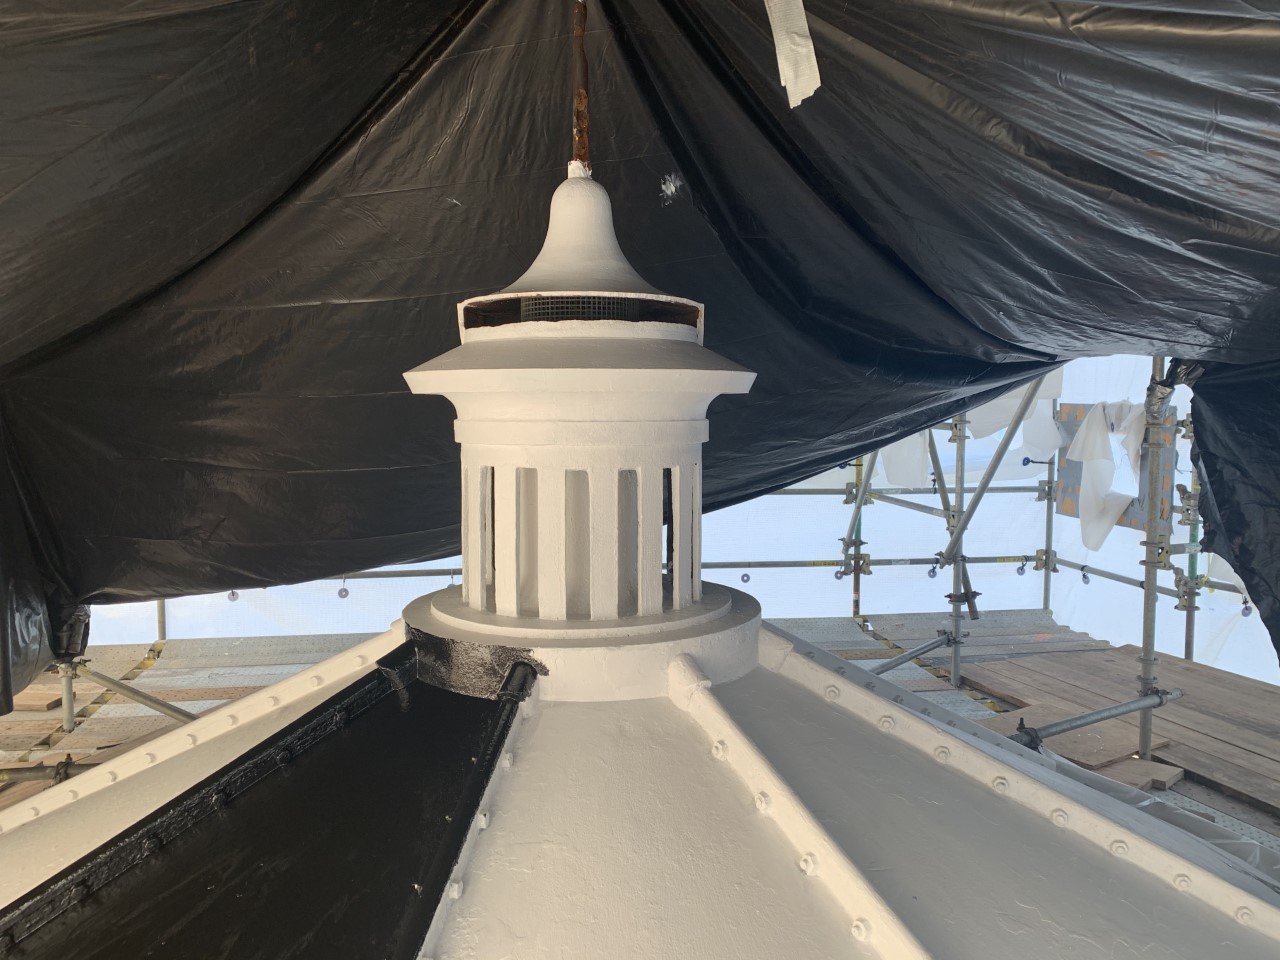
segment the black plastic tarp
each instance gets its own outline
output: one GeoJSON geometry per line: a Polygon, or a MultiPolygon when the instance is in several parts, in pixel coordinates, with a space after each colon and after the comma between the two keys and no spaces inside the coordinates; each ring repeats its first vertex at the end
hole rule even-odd
{"type": "MultiPolygon", "coordinates": [[[[7,17],[0,42],[0,410],[21,511],[51,604],[105,602],[298,581],[368,566],[448,555],[457,550],[457,467],[448,402],[408,395],[399,373],[457,344],[454,302],[509,283],[535,255],[568,154],[571,0],[156,2],[67,1],[7,17]]],[[[1195,412],[1220,543],[1231,543],[1262,615],[1280,636],[1276,445],[1262,443],[1280,420],[1274,328],[1280,260],[1280,6],[1270,2],[962,3],[939,0],[805,0],[823,85],[794,111],[781,88],[763,0],[592,0],[589,37],[594,175],[611,190],[623,250],[655,285],[707,303],[707,345],[761,374],[750,396],[716,401],[704,483],[708,507],[735,502],[803,477],[988,398],[1068,357],[1138,352],[1203,361],[1195,412]]],[[[6,539],[4,563],[22,547],[6,539]]]]}

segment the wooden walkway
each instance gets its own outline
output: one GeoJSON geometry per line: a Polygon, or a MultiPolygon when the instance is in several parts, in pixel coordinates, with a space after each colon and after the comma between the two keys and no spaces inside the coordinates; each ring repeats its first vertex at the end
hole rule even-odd
{"type": "MultiPolygon", "coordinates": [[[[1153,757],[1268,813],[1280,816],[1280,688],[1162,653],[1156,671],[1161,688],[1182,687],[1185,696],[1153,712],[1153,757]]],[[[1010,733],[1020,717],[1033,726],[1136,698],[1139,647],[1126,646],[1036,654],[995,661],[962,664],[961,673],[964,684],[1021,708],[986,722],[991,727],[1010,733]]],[[[1138,714],[1132,714],[1047,741],[1048,748],[1109,776],[1112,764],[1129,759],[1137,748],[1138,714]]]]}
{"type": "MultiPolygon", "coordinates": [[[[1049,613],[1039,610],[984,610],[978,620],[963,619],[964,643],[961,649],[962,661],[979,661],[1051,652],[1108,648],[1106,642],[1057,624],[1049,613]]],[[[876,637],[905,650],[935,638],[940,630],[949,630],[951,625],[949,613],[912,613],[908,614],[882,614],[867,617],[871,633],[876,637]]],[[[940,649],[928,654],[925,660],[950,663],[951,651],[940,649]]]]}
{"type": "MultiPolygon", "coordinates": [[[[1086,767],[1135,786],[1164,788],[1185,776],[1280,818],[1280,687],[1162,654],[1155,671],[1160,688],[1182,687],[1184,696],[1153,713],[1153,756],[1159,763],[1137,761],[1138,714],[1132,714],[1050,739],[1047,748],[1086,767]]],[[[961,662],[962,687],[1015,708],[980,720],[986,726],[1009,735],[1021,720],[1033,728],[1137,697],[1138,646],[1113,646],[1055,623],[1048,612],[1036,610],[984,611],[979,621],[964,620],[965,639],[961,662]]],[[[880,641],[905,650],[933,638],[951,625],[947,613],[867,615],[870,634],[880,641]]],[[[938,676],[950,679],[951,651],[942,647],[917,660],[938,676]]]]}

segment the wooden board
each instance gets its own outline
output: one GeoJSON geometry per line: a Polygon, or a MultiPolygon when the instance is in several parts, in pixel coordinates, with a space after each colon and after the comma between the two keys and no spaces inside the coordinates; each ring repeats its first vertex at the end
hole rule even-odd
{"type": "Polygon", "coordinates": [[[1275,816],[1280,818],[1280,782],[1256,771],[1210,751],[1198,749],[1183,743],[1175,742],[1153,753],[1156,758],[1183,767],[1189,776],[1214,786],[1225,792],[1275,816]]]}
{"type": "Polygon", "coordinates": [[[0,721],[0,751],[24,751],[45,739],[60,727],[60,721],[55,716],[40,720],[0,721]]]}
{"type": "MultiPolygon", "coordinates": [[[[1204,734],[1240,750],[1273,759],[1280,757],[1280,716],[1269,720],[1258,719],[1256,709],[1249,704],[1251,694],[1246,687],[1213,689],[1214,681],[1201,686],[1193,675],[1188,679],[1184,697],[1159,709],[1156,714],[1162,721],[1204,734]]],[[[1135,697],[1137,664],[1131,657],[1112,651],[1098,651],[1073,656],[1051,655],[1027,659],[1022,665],[1049,678],[1109,697],[1114,703],[1135,697]]],[[[1162,687],[1174,686],[1164,677],[1159,677],[1162,687]]],[[[1200,666],[1184,664],[1184,669],[1200,666]]]]}
{"type": "Polygon", "coordinates": [[[1141,790],[1158,789],[1165,790],[1182,779],[1184,774],[1183,768],[1169,764],[1132,758],[1127,758],[1101,768],[1098,772],[1107,777],[1129,785],[1141,790]]]}
{"type": "Polygon", "coordinates": [[[885,674],[885,679],[910,692],[937,692],[953,690],[949,682],[932,675],[922,677],[918,676],[906,677],[900,679],[885,674]]]}
{"type": "Polygon", "coordinates": [[[51,686],[47,684],[33,684],[13,697],[13,710],[18,711],[47,711],[61,706],[62,702],[61,686],[51,686]]]}
{"type": "MultiPolygon", "coordinates": [[[[1154,757],[1185,768],[1188,775],[1207,782],[1266,811],[1280,815],[1280,740],[1272,744],[1269,757],[1244,748],[1231,741],[1229,729],[1219,724],[1210,732],[1197,728],[1202,719],[1194,712],[1177,715],[1178,701],[1153,712],[1153,735],[1170,740],[1170,744],[1153,752],[1154,757]]],[[[1073,703],[1085,710],[1096,709],[1134,696],[1124,681],[1115,677],[1118,669],[1127,670],[1121,677],[1135,675],[1137,664],[1123,657],[1119,665],[1098,661],[1103,670],[1080,669],[1079,664],[1063,664],[1064,655],[1047,655],[980,664],[965,664],[963,674],[968,685],[1019,706],[1056,700],[1073,703]]],[[[1070,655],[1086,665],[1099,655],[1095,652],[1070,655]]],[[[1139,716],[1131,714],[1117,720],[1136,729],[1139,716]]],[[[1242,691],[1238,698],[1248,700],[1249,692],[1242,691]]]]}
{"type": "MultiPolygon", "coordinates": [[[[1115,718],[1052,737],[1045,742],[1048,749],[1089,769],[1097,769],[1131,757],[1138,750],[1137,730],[1115,718]]],[[[1039,704],[977,721],[999,733],[1010,735],[1015,732],[1019,721],[1024,721],[1028,727],[1037,727],[1078,715],[1083,711],[1075,705],[1059,701],[1053,703],[1039,704]]],[[[1164,746],[1170,742],[1164,738],[1159,745],[1164,746]]]]}
{"type": "MultiPolygon", "coordinates": [[[[1069,652],[1102,649],[1107,646],[1104,642],[1090,639],[1074,640],[1061,640],[1056,639],[1040,642],[973,644],[966,641],[961,648],[961,656],[962,662],[995,658],[1001,659],[1029,655],[1038,655],[1053,652],[1069,652]]],[[[921,657],[926,660],[950,663],[951,655],[949,648],[938,648],[921,657]]]]}
{"type": "Polygon", "coordinates": [[[0,790],[0,809],[11,807],[38,794],[52,785],[52,780],[47,781],[29,781],[4,785],[0,790]]]}

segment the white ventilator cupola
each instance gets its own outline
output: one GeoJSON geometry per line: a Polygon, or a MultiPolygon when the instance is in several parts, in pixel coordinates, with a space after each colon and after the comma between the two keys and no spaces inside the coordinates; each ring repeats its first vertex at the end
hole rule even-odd
{"type": "Polygon", "coordinates": [[[618,247],[608,194],[576,160],[552,198],[549,228],[542,250],[525,275],[498,293],[468,299],[459,305],[460,346],[404,375],[413,392],[446,395],[457,409],[456,438],[461,446],[463,584],[429,598],[434,631],[472,629],[514,637],[641,636],[716,619],[733,606],[729,590],[703,587],[700,574],[701,449],[708,436],[707,406],[718,394],[747,392],[755,375],[702,346],[702,305],[659,292],[640,277],[618,247]]]}

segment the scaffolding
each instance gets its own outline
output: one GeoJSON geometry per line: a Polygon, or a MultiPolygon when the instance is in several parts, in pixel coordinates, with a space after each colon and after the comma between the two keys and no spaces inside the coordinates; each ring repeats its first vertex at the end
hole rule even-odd
{"type": "MultiPolygon", "coordinates": [[[[1190,441],[1194,433],[1190,415],[1167,428],[1171,386],[1164,381],[1164,358],[1154,358],[1144,409],[1143,465],[1148,476],[1141,578],[1076,562],[1060,556],[1054,546],[1054,520],[1061,484],[1055,455],[1043,461],[1022,460],[1024,467],[1037,462],[1044,467],[1044,476],[1033,484],[992,484],[1024,419],[1039,395],[1044,378],[1031,383],[1018,404],[980,480],[972,488],[964,481],[969,419],[962,413],[927,430],[927,446],[933,481],[929,487],[873,486],[878,449],[851,461],[855,479],[841,487],[795,487],[776,491],[769,496],[838,496],[852,509],[838,559],[703,561],[702,570],[743,570],[742,581],[749,582],[751,569],[834,568],[835,577],[852,581],[852,616],[863,623],[864,579],[877,567],[926,566],[930,578],[951,567],[950,591],[944,595],[949,611],[949,626],[938,637],[873,668],[881,674],[945,645],[951,652],[950,682],[958,688],[963,681],[961,655],[965,640],[964,621],[980,619],[979,592],[973,589],[970,568],[988,564],[1016,564],[1021,574],[1030,566],[1042,577],[1041,610],[1051,612],[1054,576],[1064,570],[1078,571],[1086,584],[1094,576],[1143,591],[1142,651],[1135,703],[1141,703],[1138,753],[1144,760],[1151,757],[1151,708],[1177,695],[1158,687],[1155,609],[1160,597],[1175,599],[1175,609],[1185,614],[1184,658],[1194,662],[1197,600],[1204,589],[1241,593],[1235,585],[1210,579],[1199,570],[1201,524],[1198,481],[1193,470],[1190,485],[1176,484],[1177,506],[1170,491],[1170,510],[1189,531],[1186,542],[1174,543],[1161,529],[1161,497],[1155,495],[1160,451],[1179,435],[1190,441]],[[1033,494],[1044,504],[1043,545],[1030,552],[981,556],[965,554],[965,534],[979,509],[990,495],[1033,494]],[[877,557],[868,552],[863,533],[864,510],[875,502],[943,519],[947,539],[939,551],[929,556],[877,557]],[[955,480],[949,487],[939,453],[938,432],[954,445],[955,480]],[[1157,582],[1161,569],[1174,573],[1173,588],[1157,582]],[[936,506],[906,498],[936,496],[936,506]],[[1185,554],[1185,570],[1173,561],[1185,554]]],[[[343,582],[337,596],[346,598],[348,580],[460,577],[460,567],[360,571],[324,579],[343,582]]],[[[156,601],[156,641],[162,646],[169,630],[165,600],[156,601]]],[[[1052,401],[1054,422],[1060,423],[1059,403],[1052,401]]]]}
{"type": "MultiPolygon", "coordinates": [[[[1190,486],[1174,485],[1180,501],[1175,511],[1171,492],[1170,509],[1189,530],[1188,541],[1175,544],[1161,529],[1160,454],[1179,432],[1189,441],[1194,433],[1190,415],[1176,423],[1172,432],[1165,430],[1171,386],[1165,382],[1164,358],[1153,358],[1145,403],[1142,467],[1146,472],[1143,573],[1141,579],[1061,558],[1054,547],[1054,519],[1059,490],[1056,455],[1045,461],[1023,460],[1024,467],[1034,462],[1045,465],[1045,476],[1034,487],[990,485],[1044,380],[1030,384],[1009,422],[978,484],[970,490],[965,483],[965,445],[969,437],[963,413],[931,429],[927,435],[934,487],[874,489],[872,479],[879,450],[854,461],[855,480],[845,488],[845,499],[853,508],[846,536],[841,538],[842,554],[837,578],[852,577],[853,616],[862,621],[863,579],[875,566],[906,564],[930,565],[930,577],[949,565],[952,569],[952,591],[945,596],[950,608],[950,626],[936,638],[877,667],[880,674],[944,645],[951,650],[950,683],[958,688],[963,680],[961,650],[966,635],[962,628],[965,611],[971,621],[981,618],[967,568],[974,564],[1018,562],[1020,574],[1030,562],[1043,577],[1042,610],[1051,611],[1053,578],[1062,568],[1078,570],[1086,584],[1092,575],[1143,590],[1142,637],[1136,700],[1131,710],[1139,713],[1138,756],[1151,760],[1151,710],[1181,695],[1181,691],[1161,690],[1155,670],[1159,660],[1155,648],[1157,602],[1162,595],[1176,599],[1175,609],[1185,614],[1184,659],[1194,661],[1197,599],[1204,588],[1240,594],[1238,587],[1199,574],[1197,560],[1201,550],[1198,482],[1194,469],[1190,486]],[[1031,493],[1044,503],[1044,545],[1032,554],[973,557],[964,554],[964,534],[987,494],[1031,493]],[[948,536],[947,544],[933,556],[880,560],[866,552],[862,531],[863,511],[869,503],[878,502],[943,518],[948,536]],[[939,430],[949,433],[949,442],[955,445],[955,484],[949,495],[934,435],[939,430]],[[909,495],[934,494],[940,500],[937,508],[902,498],[909,495]],[[1161,569],[1174,572],[1174,588],[1157,583],[1161,569]],[[1174,563],[1173,557],[1186,554],[1186,570],[1174,563]]],[[[1103,710],[1096,715],[1051,725],[1055,734],[1116,715],[1103,710]]],[[[1052,403],[1055,424],[1060,422],[1058,402],[1052,403]]]]}

